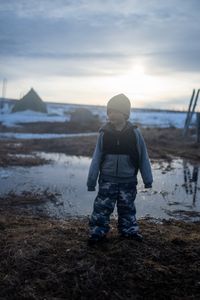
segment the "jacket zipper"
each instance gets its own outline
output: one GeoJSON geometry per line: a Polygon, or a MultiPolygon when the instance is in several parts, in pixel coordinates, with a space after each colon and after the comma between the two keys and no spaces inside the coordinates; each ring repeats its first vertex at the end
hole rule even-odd
{"type": "Polygon", "coordinates": [[[116,177],[118,174],[118,157],[117,155],[117,159],[116,172],[116,177]]]}
{"type": "MultiPolygon", "coordinates": [[[[117,155],[117,161],[116,172],[116,176],[118,176],[118,161],[119,155],[117,155]]],[[[117,139],[117,146],[121,145],[120,144],[119,139],[117,139]]]]}

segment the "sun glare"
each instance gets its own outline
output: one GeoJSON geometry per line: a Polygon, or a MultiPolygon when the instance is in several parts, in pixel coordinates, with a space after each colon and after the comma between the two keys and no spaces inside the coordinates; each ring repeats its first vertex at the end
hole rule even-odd
{"type": "Polygon", "coordinates": [[[111,86],[116,89],[116,88],[119,89],[125,93],[131,98],[137,99],[138,104],[139,106],[143,102],[147,103],[153,97],[158,94],[158,93],[162,95],[162,92],[164,88],[164,82],[159,77],[151,75],[151,74],[147,72],[145,65],[141,63],[138,63],[132,66],[131,67],[131,68],[122,74],[118,76],[113,77],[112,79],[111,86]]]}
{"type": "Polygon", "coordinates": [[[139,91],[137,92],[141,91],[143,87],[147,80],[147,77],[145,73],[145,67],[141,64],[137,64],[129,70],[123,76],[123,80],[122,78],[123,83],[129,90],[134,88],[134,90],[139,91]]]}

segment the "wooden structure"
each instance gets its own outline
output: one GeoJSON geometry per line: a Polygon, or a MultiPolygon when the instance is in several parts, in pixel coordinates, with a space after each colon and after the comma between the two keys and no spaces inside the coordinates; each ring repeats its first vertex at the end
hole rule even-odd
{"type": "Polygon", "coordinates": [[[38,95],[32,87],[31,90],[21,99],[16,103],[12,110],[12,112],[17,112],[21,111],[30,110],[38,112],[47,113],[47,107],[46,105],[38,95]]]}
{"type": "Polygon", "coordinates": [[[197,143],[200,143],[200,112],[196,113],[197,117],[197,143]]]}
{"type": "MultiPolygon", "coordinates": [[[[186,118],[183,132],[183,136],[186,137],[188,133],[188,130],[192,120],[192,118],[194,114],[198,99],[200,90],[199,88],[196,94],[195,88],[192,93],[192,94],[189,105],[186,118]]],[[[200,141],[200,113],[196,113],[196,119],[197,143],[199,143],[200,141]]]]}

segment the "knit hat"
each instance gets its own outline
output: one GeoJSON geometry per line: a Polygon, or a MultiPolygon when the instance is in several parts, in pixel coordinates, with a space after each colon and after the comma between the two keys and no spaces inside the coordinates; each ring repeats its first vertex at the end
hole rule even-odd
{"type": "Polygon", "coordinates": [[[107,104],[107,114],[109,110],[113,109],[122,113],[127,116],[127,120],[129,118],[130,114],[131,104],[129,99],[123,94],[118,94],[110,99],[107,104]]]}

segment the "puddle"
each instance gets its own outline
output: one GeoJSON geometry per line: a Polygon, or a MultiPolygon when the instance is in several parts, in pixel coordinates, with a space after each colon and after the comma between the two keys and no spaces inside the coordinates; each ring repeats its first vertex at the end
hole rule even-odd
{"type": "MultiPolygon", "coordinates": [[[[86,183],[89,166],[91,159],[86,157],[66,156],[65,154],[53,153],[37,153],[38,156],[53,161],[48,165],[28,167],[18,167],[0,168],[0,197],[12,192],[16,194],[20,194],[27,191],[35,193],[45,191],[56,194],[56,201],[49,201],[38,205],[37,210],[46,215],[58,218],[65,218],[69,216],[85,216],[91,214],[94,199],[97,192],[87,192],[86,183]]],[[[140,176],[138,176],[138,192],[136,200],[137,218],[148,217],[165,219],[174,218],[184,220],[200,221],[200,184],[199,165],[193,165],[182,159],[174,159],[171,163],[159,162],[155,162],[152,164],[154,179],[153,189],[149,190],[145,190],[140,176]]]]}
{"type": "Polygon", "coordinates": [[[64,138],[79,137],[96,136],[97,134],[96,132],[86,133],[77,133],[59,134],[51,134],[45,133],[41,134],[33,133],[20,133],[10,132],[6,132],[4,133],[0,133],[0,139],[41,139],[64,138]]]}

